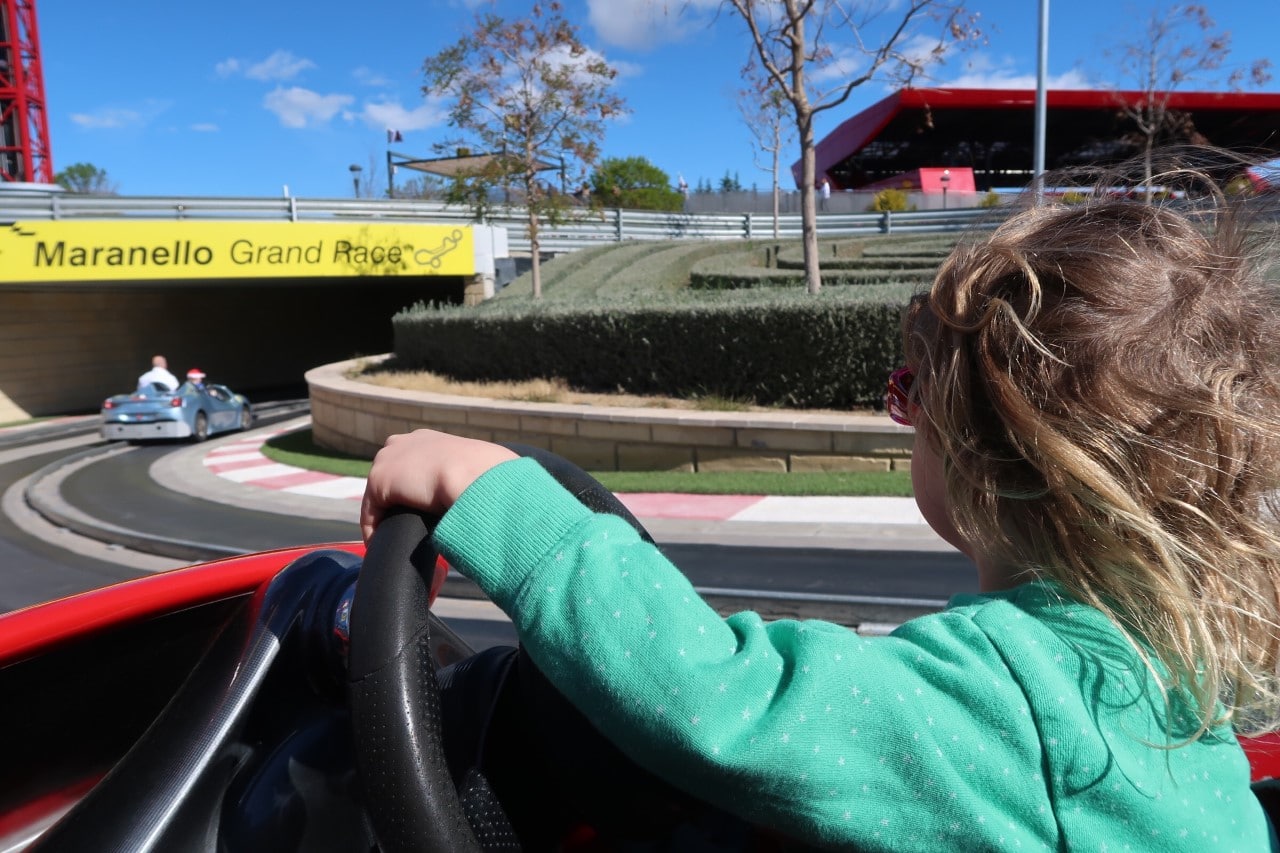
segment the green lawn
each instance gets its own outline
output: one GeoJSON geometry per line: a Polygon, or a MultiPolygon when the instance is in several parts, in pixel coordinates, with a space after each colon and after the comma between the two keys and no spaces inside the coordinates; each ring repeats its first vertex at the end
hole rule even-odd
{"type": "Polygon", "coordinates": [[[279,463],[341,476],[366,477],[371,465],[371,460],[340,453],[314,444],[311,429],[301,429],[267,439],[260,450],[267,457],[279,463]]]}
{"type": "MultiPolygon", "coordinates": [[[[693,473],[673,472],[589,472],[613,492],[664,492],[706,494],[750,494],[801,496],[912,496],[909,472],[839,473],[782,473],[736,472],[693,473]]],[[[369,460],[338,453],[314,445],[310,429],[300,430],[270,439],[262,448],[264,455],[280,463],[342,476],[366,477],[371,464],[369,460]]]]}

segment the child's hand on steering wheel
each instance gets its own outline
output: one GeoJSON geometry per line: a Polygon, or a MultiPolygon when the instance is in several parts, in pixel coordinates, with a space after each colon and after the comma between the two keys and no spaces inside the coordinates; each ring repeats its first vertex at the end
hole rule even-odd
{"type": "Polygon", "coordinates": [[[369,474],[360,512],[360,525],[363,539],[367,545],[374,530],[387,512],[393,507],[406,507],[439,516],[448,510],[467,487],[482,474],[502,462],[517,458],[516,454],[504,447],[483,441],[422,429],[410,433],[391,436],[376,456],[369,474]]]}

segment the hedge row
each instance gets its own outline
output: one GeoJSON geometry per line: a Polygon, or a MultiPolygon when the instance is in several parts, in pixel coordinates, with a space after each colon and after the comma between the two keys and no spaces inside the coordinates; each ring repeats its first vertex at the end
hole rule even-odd
{"type": "MultiPolygon", "coordinates": [[[[820,265],[824,268],[838,268],[843,264],[871,263],[889,269],[900,259],[921,262],[931,261],[935,265],[940,264],[956,243],[956,236],[914,236],[907,237],[890,236],[870,238],[824,241],[819,244],[820,265]]],[[[763,264],[791,267],[804,266],[803,246],[786,244],[777,248],[773,255],[774,261],[763,264]]]]}
{"type": "Polygon", "coordinates": [[[954,247],[954,240],[934,246],[922,245],[910,248],[906,247],[894,248],[890,247],[868,246],[863,253],[863,257],[869,258],[874,257],[932,258],[940,261],[946,257],[954,247]]]}
{"type": "MultiPolygon", "coordinates": [[[[687,287],[690,267],[697,260],[717,255],[740,255],[753,244],[712,241],[673,241],[653,242],[627,241],[561,255],[542,264],[543,300],[580,302],[644,291],[674,291],[687,287]]],[[[497,294],[494,301],[527,301],[532,294],[531,275],[527,271],[497,294]]]]}
{"type": "MultiPolygon", "coordinates": [[[[725,290],[745,288],[803,288],[805,283],[803,269],[758,267],[746,266],[738,259],[731,257],[713,257],[695,263],[689,273],[689,288],[697,290],[725,290]]],[[[852,286],[892,282],[916,284],[931,282],[937,264],[910,268],[903,266],[877,265],[864,268],[846,268],[847,261],[823,261],[821,272],[823,286],[852,286]]]]}
{"type": "Polygon", "coordinates": [[[635,302],[573,306],[549,303],[497,310],[416,307],[393,318],[397,367],[428,370],[466,381],[522,380],[557,376],[577,388],[592,391],[719,397],[787,407],[843,409],[881,405],[886,374],[901,362],[900,317],[911,288],[873,288],[876,299],[860,300],[839,291],[816,298],[802,293],[772,294],[770,298],[727,298],[704,300],[646,298],[635,302]]]}
{"type": "MultiPolygon", "coordinates": [[[[824,276],[830,270],[923,270],[933,273],[939,266],[942,256],[913,257],[901,255],[882,255],[880,256],[823,258],[820,262],[820,268],[824,276]]],[[[780,256],[777,262],[778,269],[804,270],[804,259],[780,256]]]]}

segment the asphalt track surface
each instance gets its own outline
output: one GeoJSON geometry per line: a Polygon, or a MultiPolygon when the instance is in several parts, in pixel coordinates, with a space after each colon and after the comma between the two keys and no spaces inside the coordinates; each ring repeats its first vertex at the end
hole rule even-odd
{"type": "MultiPolygon", "coordinates": [[[[968,561],[956,553],[872,548],[742,546],[723,543],[665,542],[659,547],[699,588],[731,591],[716,604],[723,609],[757,609],[774,618],[787,616],[828,618],[848,624],[901,621],[902,612],[876,604],[881,599],[945,599],[956,592],[976,589],[976,575],[968,561]],[[867,599],[865,604],[813,607],[812,600],[826,597],[867,599]],[[749,596],[763,593],[779,597],[765,605],[749,596]],[[736,590],[747,593],[740,602],[731,592],[736,590]]],[[[149,535],[220,544],[245,551],[353,540],[359,536],[354,522],[269,513],[164,488],[149,476],[150,465],[166,455],[191,448],[189,444],[165,444],[136,445],[75,470],[60,482],[60,498],[86,515],[118,527],[149,535]]],[[[0,519],[0,565],[7,566],[0,589],[1,611],[142,574],[137,569],[60,551],[57,546],[28,535],[6,517],[0,519]]],[[[6,487],[54,460],[95,443],[89,436],[75,449],[48,451],[0,466],[0,485],[6,487]]],[[[493,633],[493,625],[469,625],[463,617],[455,627],[479,646],[509,641],[506,628],[493,633]]]]}
{"type": "Polygon", "coordinates": [[[170,444],[136,445],[124,452],[86,466],[67,477],[61,484],[61,495],[66,502],[93,518],[145,534],[227,545],[247,551],[258,551],[291,546],[348,541],[360,538],[356,524],[294,516],[265,515],[259,511],[241,508],[162,488],[150,478],[149,470],[152,463],[176,449],[170,444]]]}
{"type": "MultiPolygon", "coordinates": [[[[665,543],[661,550],[700,587],[735,588],[829,595],[874,595],[905,598],[945,598],[954,591],[976,587],[976,574],[966,559],[957,554],[821,548],[739,547],[721,544],[665,543]]],[[[62,482],[62,498],[86,514],[121,527],[150,534],[226,544],[250,551],[358,539],[356,524],[295,516],[272,516],[163,489],[148,477],[149,465],[174,448],[167,446],[142,446],[78,470],[62,482]]]]}
{"type": "MultiPolygon", "coordinates": [[[[0,513],[0,613],[182,565],[182,561],[123,552],[111,545],[83,539],[51,525],[45,525],[21,500],[26,479],[46,465],[96,444],[94,437],[58,442],[59,449],[47,450],[44,443],[0,449],[0,491],[5,492],[5,512],[0,513]],[[85,552],[109,555],[113,559],[96,559],[85,552]]],[[[260,542],[284,541],[278,537],[306,537],[309,533],[324,532],[330,535],[307,539],[303,544],[350,539],[353,527],[330,523],[332,530],[307,529],[306,519],[286,518],[282,529],[280,516],[267,516],[197,499],[157,487],[146,475],[145,465],[132,470],[125,466],[101,474],[105,478],[86,476],[92,506],[105,506],[116,520],[144,519],[153,528],[218,534],[226,531],[225,519],[240,524],[247,537],[260,542]],[[128,492],[135,500],[121,499],[128,492]]],[[[482,601],[450,603],[449,625],[476,649],[516,642],[514,630],[508,621],[494,618],[496,609],[482,601]]],[[[149,457],[167,450],[159,447],[146,449],[149,457]]]]}
{"type": "MultiPolygon", "coordinates": [[[[8,514],[0,514],[0,570],[0,612],[6,611],[139,576],[146,572],[116,563],[73,554],[54,544],[32,535],[15,523],[8,514]]],[[[6,490],[14,483],[30,475],[43,466],[67,454],[68,449],[28,456],[0,465],[0,488],[6,490]]]]}

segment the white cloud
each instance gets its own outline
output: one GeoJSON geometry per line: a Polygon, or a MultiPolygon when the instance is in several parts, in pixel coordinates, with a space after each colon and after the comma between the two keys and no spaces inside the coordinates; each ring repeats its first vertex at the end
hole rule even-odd
{"type": "Polygon", "coordinates": [[[262,81],[280,81],[292,79],[304,71],[315,68],[315,63],[310,60],[295,56],[287,50],[277,50],[260,62],[253,63],[232,57],[215,64],[215,72],[218,77],[225,78],[243,74],[246,78],[262,81]]]}
{"type": "Polygon", "coordinates": [[[126,107],[105,107],[86,113],[73,113],[70,117],[73,123],[84,129],[119,129],[143,127],[150,125],[173,106],[171,101],[156,99],[146,99],[126,107]]]}
{"type": "MultiPolygon", "coordinates": [[[[933,50],[937,43],[936,38],[917,34],[904,42],[899,51],[910,60],[920,62],[924,67],[923,73],[915,78],[913,85],[923,87],[1010,89],[1034,89],[1036,85],[1035,73],[1021,73],[1013,57],[997,57],[984,53],[959,53],[952,47],[935,57],[933,50]],[[954,63],[959,58],[963,58],[963,70],[955,74],[948,74],[949,60],[954,63]]],[[[853,47],[833,45],[833,59],[809,72],[809,81],[818,89],[829,90],[853,77],[865,68],[866,58],[853,47]]],[[[1076,69],[1048,78],[1046,87],[1056,89],[1087,89],[1098,87],[1084,72],[1076,69]]],[[[896,88],[887,76],[878,75],[889,92],[896,88]]]]}
{"type": "Polygon", "coordinates": [[[204,122],[191,125],[190,129],[197,132],[208,133],[218,132],[220,129],[218,125],[213,123],[204,122]]]}
{"type": "Polygon", "coordinates": [[[405,132],[421,130],[441,125],[446,121],[446,111],[437,99],[431,99],[426,103],[413,109],[407,109],[397,101],[366,102],[360,112],[349,117],[353,120],[359,119],[369,126],[380,130],[391,129],[405,132]]]}
{"type": "MultiPolygon", "coordinates": [[[[554,74],[563,70],[580,82],[589,82],[594,85],[608,82],[592,75],[588,70],[588,65],[602,61],[615,71],[619,77],[637,76],[642,73],[643,68],[635,63],[610,61],[600,53],[588,48],[575,57],[566,46],[556,45],[544,51],[522,57],[522,63],[534,59],[545,64],[554,74]]],[[[527,79],[515,63],[506,63],[495,76],[507,89],[504,94],[520,102],[527,98],[540,99],[545,91],[539,78],[527,79]]]]}
{"type": "Polygon", "coordinates": [[[843,83],[856,76],[867,64],[866,58],[861,52],[850,46],[832,46],[833,55],[831,59],[820,66],[813,67],[808,74],[808,81],[815,86],[822,87],[830,83],[843,83]]]}
{"type": "MultiPolygon", "coordinates": [[[[1036,89],[1036,78],[1034,74],[1011,75],[988,75],[966,74],[940,84],[952,88],[1024,89],[1036,89]]],[[[1090,89],[1095,87],[1081,72],[1072,70],[1061,75],[1047,77],[1046,87],[1050,89],[1090,89]]]]}
{"type": "Polygon", "coordinates": [[[362,66],[355,69],[352,73],[354,78],[362,85],[374,87],[382,87],[390,85],[391,81],[385,76],[366,67],[362,66]]]}
{"type": "MultiPolygon", "coordinates": [[[[934,85],[934,81],[939,75],[939,69],[945,66],[947,55],[954,55],[954,48],[944,45],[943,51],[937,52],[939,42],[937,37],[923,34],[915,34],[902,40],[896,47],[896,52],[907,62],[922,68],[922,73],[915,78],[913,85],[919,86],[934,85]]],[[[811,83],[818,88],[842,85],[859,74],[864,73],[869,61],[867,54],[855,46],[848,44],[830,44],[832,57],[820,66],[813,67],[808,76],[811,83]]],[[[892,89],[897,88],[897,74],[904,68],[891,60],[876,71],[875,80],[892,89]]]]}
{"type": "Polygon", "coordinates": [[[625,79],[634,78],[642,75],[644,70],[643,66],[638,64],[621,60],[602,58],[617,74],[617,79],[625,79]]]}
{"type": "Polygon", "coordinates": [[[117,108],[104,108],[91,113],[71,113],[71,120],[77,125],[86,129],[116,129],[143,125],[146,121],[142,114],[133,110],[117,108]]]}
{"type": "Polygon", "coordinates": [[[679,41],[707,24],[710,12],[714,12],[720,5],[720,0],[587,0],[589,24],[606,43],[622,47],[636,49],[648,48],[664,42],[679,41]]]}
{"type": "Polygon", "coordinates": [[[545,56],[546,61],[551,67],[584,68],[593,63],[602,62],[606,64],[616,72],[619,77],[631,77],[638,76],[642,71],[642,67],[634,63],[622,61],[611,61],[602,54],[588,47],[580,56],[573,56],[567,48],[560,46],[548,52],[545,56]]]}
{"type": "Polygon", "coordinates": [[[316,92],[298,87],[283,88],[278,87],[264,97],[263,106],[277,116],[283,126],[293,128],[315,127],[326,123],[355,100],[353,96],[341,94],[322,95],[316,92]]]}
{"type": "Polygon", "coordinates": [[[955,50],[946,43],[941,43],[938,37],[917,33],[900,43],[899,51],[907,60],[924,68],[926,73],[944,60],[944,56],[955,50]]]}
{"type": "Polygon", "coordinates": [[[267,59],[246,68],[244,72],[247,78],[264,81],[292,79],[303,71],[317,67],[308,59],[297,57],[285,50],[278,50],[270,55],[267,59]]]}
{"type": "MultiPolygon", "coordinates": [[[[943,77],[940,82],[930,84],[955,88],[1034,89],[1037,83],[1035,74],[1018,72],[1014,59],[1008,57],[996,58],[986,54],[976,54],[969,58],[964,72],[954,77],[943,77]]],[[[1088,89],[1097,87],[1082,70],[1074,69],[1046,79],[1047,89],[1088,89]]]]}

